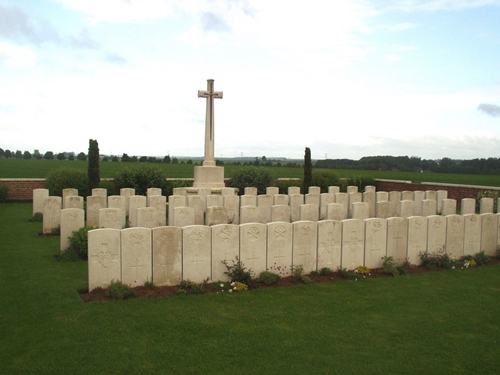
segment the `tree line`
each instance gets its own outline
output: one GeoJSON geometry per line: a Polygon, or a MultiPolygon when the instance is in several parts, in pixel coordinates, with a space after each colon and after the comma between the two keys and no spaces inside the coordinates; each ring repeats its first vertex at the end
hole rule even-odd
{"type": "Polygon", "coordinates": [[[457,160],[446,157],[438,160],[421,159],[420,157],[396,156],[372,156],[368,157],[364,157],[358,160],[344,159],[329,159],[316,161],[315,168],[347,169],[368,170],[386,170],[420,172],[450,173],[467,174],[480,174],[487,175],[500,174],[500,159],[491,157],[489,158],[479,158],[468,160],[457,160]]]}

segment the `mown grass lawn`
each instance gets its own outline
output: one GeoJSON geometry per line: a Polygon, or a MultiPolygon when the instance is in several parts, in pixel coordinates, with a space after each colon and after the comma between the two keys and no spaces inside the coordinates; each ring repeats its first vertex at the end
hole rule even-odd
{"type": "Polygon", "coordinates": [[[278,289],[267,289],[249,292],[91,303],[82,303],[77,290],[87,288],[87,266],[85,262],[56,262],[53,257],[58,251],[58,237],[38,237],[42,223],[30,223],[31,204],[0,204],[0,374],[146,374],[404,374],[498,374],[500,339],[500,267],[494,266],[352,282],[307,285],[278,289]]]}

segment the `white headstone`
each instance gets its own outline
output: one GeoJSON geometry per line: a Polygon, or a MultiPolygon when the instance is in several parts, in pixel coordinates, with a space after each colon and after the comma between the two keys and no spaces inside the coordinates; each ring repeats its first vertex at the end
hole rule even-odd
{"type": "Polygon", "coordinates": [[[369,207],[368,203],[362,202],[356,202],[352,204],[352,217],[353,219],[357,219],[364,220],[369,218],[369,207]]]}
{"type": "Polygon", "coordinates": [[[436,200],[425,199],[421,201],[422,203],[422,216],[426,217],[436,215],[437,211],[436,200]]]}
{"type": "Polygon", "coordinates": [[[83,209],[75,208],[68,208],[61,210],[61,217],[60,240],[60,251],[63,252],[69,249],[70,243],[69,237],[71,237],[74,231],[77,231],[85,226],[85,218],[84,220],[85,213],[83,209]]]}
{"type": "Polygon", "coordinates": [[[194,225],[195,221],[195,215],[194,208],[190,207],[175,207],[173,210],[173,222],[169,222],[169,226],[184,227],[194,225]]]}
{"type": "Polygon", "coordinates": [[[340,187],[338,186],[329,186],[328,189],[328,193],[335,195],[336,193],[340,193],[340,187]]]}
{"type": "Polygon", "coordinates": [[[373,191],[363,192],[363,196],[362,198],[363,202],[368,204],[369,209],[368,214],[370,218],[372,218],[376,216],[376,203],[375,192],[373,191]]]}
{"type": "Polygon", "coordinates": [[[480,199],[480,208],[479,212],[480,214],[484,214],[493,213],[494,211],[494,199],[489,197],[484,197],[480,199]]]}
{"type": "Polygon", "coordinates": [[[292,224],[281,222],[267,224],[267,230],[268,234],[267,239],[267,267],[269,271],[279,273],[278,270],[281,270],[285,276],[290,275],[290,267],[292,263],[292,224]]]}
{"type": "Polygon", "coordinates": [[[346,210],[344,205],[339,203],[331,203],[327,205],[327,220],[342,220],[347,219],[348,214],[346,210]]]}
{"type": "Polygon", "coordinates": [[[37,213],[43,213],[44,201],[44,199],[48,197],[49,195],[49,190],[40,188],[38,189],[34,189],[33,192],[33,216],[37,213]]]}
{"type": "Polygon", "coordinates": [[[427,226],[428,222],[426,218],[419,216],[413,216],[408,218],[408,261],[413,265],[420,265],[421,263],[420,254],[427,252],[427,226]]]}
{"type": "Polygon", "coordinates": [[[240,209],[240,224],[255,223],[259,222],[259,212],[257,206],[245,205],[247,206],[241,206],[240,209]]]}
{"type": "Polygon", "coordinates": [[[347,219],[342,222],[342,255],[341,257],[342,267],[348,270],[353,270],[359,266],[364,266],[364,221],[356,219],[347,219]]]}
{"type": "MultiPolygon", "coordinates": [[[[223,262],[226,261],[229,266],[233,265],[237,257],[239,258],[240,253],[239,249],[240,243],[239,229],[238,225],[230,224],[224,224],[220,225],[216,225],[212,226],[212,266],[211,264],[212,271],[212,275],[211,277],[213,281],[229,281],[230,279],[228,275],[226,275],[227,269],[223,262]]],[[[248,266],[244,263],[243,265],[248,268],[248,266]]]]}
{"type": "Polygon", "coordinates": [[[463,198],[461,201],[461,206],[460,210],[462,215],[473,214],[477,213],[476,212],[476,200],[472,198],[463,198]]]}
{"type": "Polygon", "coordinates": [[[150,206],[149,199],[152,196],[161,196],[162,194],[162,189],[160,188],[148,188],[146,193],[147,201],[147,205],[150,206]]]}
{"type": "Polygon", "coordinates": [[[65,199],[64,209],[65,208],[72,208],[83,209],[84,205],[84,201],[83,197],[79,196],[67,196],[65,199]]]}
{"type": "Polygon", "coordinates": [[[402,200],[400,203],[400,211],[398,216],[403,218],[407,218],[411,216],[414,216],[415,206],[415,202],[412,200],[402,200]]]}
{"type": "Polygon", "coordinates": [[[273,196],[279,194],[279,188],[277,187],[266,187],[266,195],[270,195],[273,196]]]}
{"type": "MultiPolygon", "coordinates": [[[[71,188],[67,188],[62,190],[62,199],[63,207],[61,208],[69,208],[64,205],[66,205],[66,198],[72,196],[78,196],[78,189],[71,188]]],[[[70,208],[72,207],[68,207],[70,208]]]]}
{"type": "Polygon", "coordinates": [[[406,190],[401,192],[401,200],[409,200],[413,201],[414,199],[414,195],[413,191],[408,191],[406,190]]]}
{"type": "Polygon", "coordinates": [[[131,287],[142,286],[147,282],[152,282],[152,238],[151,229],[136,227],[121,230],[122,268],[122,282],[131,287]]]}
{"type": "Polygon", "coordinates": [[[51,233],[53,229],[59,228],[60,224],[60,212],[62,208],[62,198],[57,196],[49,196],[44,199],[43,216],[43,234],[51,233]]]}
{"type": "Polygon", "coordinates": [[[208,279],[209,281],[211,278],[211,228],[207,226],[188,226],[183,228],[183,280],[188,280],[197,283],[201,283],[208,279]]]}
{"type": "Polygon", "coordinates": [[[347,213],[346,219],[347,219],[349,210],[349,197],[347,193],[336,193],[335,196],[335,203],[341,204],[344,206],[343,211],[347,213]]]}
{"type": "Polygon", "coordinates": [[[135,189],[133,188],[121,188],[120,191],[120,195],[125,197],[125,210],[126,216],[129,216],[129,197],[135,195],[135,189]]]}
{"type": "Polygon", "coordinates": [[[310,186],[308,190],[308,194],[315,195],[320,195],[321,193],[321,188],[318,186],[310,186]]]}
{"type": "Polygon", "coordinates": [[[374,193],[375,195],[376,191],[376,186],[368,185],[366,187],[365,185],[364,192],[367,193],[374,193]]]}
{"type": "Polygon", "coordinates": [[[137,227],[138,225],[138,219],[137,212],[138,208],[147,207],[147,200],[146,196],[138,195],[133,195],[128,198],[129,202],[129,222],[131,227],[137,227]]]}
{"type": "Polygon", "coordinates": [[[156,226],[165,226],[167,221],[167,207],[166,196],[160,195],[153,195],[148,198],[148,205],[149,207],[153,207],[157,209],[157,222],[156,226]]]}
{"type": "Polygon", "coordinates": [[[447,191],[443,190],[438,190],[436,193],[437,212],[438,214],[442,212],[442,208],[443,200],[446,199],[447,199],[448,193],[447,191]]]}
{"type": "Polygon", "coordinates": [[[446,253],[449,257],[453,259],[457,259],[461,258],[464,254],[464,221],[463,216],[459,215],[446,215],[447,224],[446,247],[446,253]]]}
{"type": "Polygon", "coordinates": [[[423,216],[422,213],[422,200],[425,199],[425,192],[423,191],[414,191],[413,193],[414,197],[415,207],[415,216],[423,216]]]}
{"type": "Polygon", "coordinates": [[[304,196],[301,194],[293,194],[289,195],[290,200],[289,203],[290,208],[291,220],[292,222],[299,221],[300,219],[300,206],[304,204],[304,196]]]}
{"type": "Polygon", "coordinates": [[[275,194],[273,197],[273,204],[276,205],[289,205],[289,196],[285,194],[275,194]]]}
{"type": "Polygon", "coordinates": [[[222,206],[210,206],[212,207],[207,207],[206,218],[206,225],[210,226],[222,224],[228,224],[228,215],[227,208],[222,206]]]}
{"type": "Polygon", "coordinates": [[[300,206],[300,220],[303,221],[318,221],[319,219],[319,215],[318,206],[314,204],[305,204],[300,206]]]}
{"type": "Polygon", "coordinates": [[[240,222],[239,216],[240,204],[240,197],[236,195],[224,195],[223,198],[223,206],[227,209],[228,223],[230,224],[234,224],[238,225],[240,222]]]}
{"type": "Polygon", "coordinates": [[[206,208],[206,197],[198,195],[191,195],[187,196],[187,205],[188,207],[192,207],[194,210],[194,224],[197,225],[202,225],[204,224],[204,220],[206,208]]]}
{"type": "Polygon", "coordinates": [[[386,219],[390,217],[390,202],[388,201],[378,201],[376,204],[376,217],[386,219]]]}
{"type": "Polygon", "coordinates": [[[240,197],[240,206],[257,206],[257,195],[243,195],[241,196],[240,197]]]}
{"type": "Polygon", "coordinates": [[[437,255],[445,253],[446,235],[446,218],[438,215],[435,215],[427,217],[428,225],[428,238],[427,249],[430,255],[431,254],[437,255]]]}
{"type": "Polygon", "coordinates": [[[463,215],[464,223],[464,255],[474,255],[480,252],[481,246],[481,217],[474,213],[472,213],[463,215]]]}
{"type": "Polygon", "coordinates": [[[86,205],[86,225],[89,227],[99,227],[99,210],[106,207],[106,197],[98,195],[87,196],[86,205]]]}
{"type": "Polygon", "coordinates": [[[206,198],[206,207],[219,206],[223,206],[223,196],[221,195],[208,195],[206,198]]]}
{"type": "Polygon", "coordinates": [[[182,279],[182,229],[179,227],[173,227],[162,226],[152,229],[153,257],[153,283],[158,286],[169,285],[178,285],[182,279]]]}
{"type": "Polygon", "coordinates": [[[335,195],[330,193],[321,193],[320,196],[320,211],[319,216],[320,220],[323,220],[327,219],[327,210],[328,204],[335,203],[335,195]]]}
{"type": "Polygon", "coordinates": [[[258,195],[258,191],[256,187],[245,187],[244,190],[244,195],[258,195]]]}
{"type": "Polygon", "coordinates": [[[441,215],[444,216],[451,215],[455,215],[457,210],[457,203],[455,199],[442,199],[441,204],[441,215]]]}
{"type": "Polygon", "coordinates": [[[293,237],[292,242],[292,264],[295,266],[302,266],[304,274],[308,274],[313,271],[317,271],[317,262],[318,256],[317,252],[318,242],[318,235],[317,222],[309,221],[299,221],[292,224],[293,237]]]}
{"type": "Polygon", "coordinates": [[[403,264],[407,259],[408,230],[408,220],[404,218],[395,217],[387,218],[387,256],[392,256],[393,260],[398,264],[403,264]]]}
{"type": "Polygon", "coordinates": [[[113,208],[122,209],[126,215],[127,210],[126,209],[127,206],[126,201],[127,201],[127,197],[120,195],[112,195],[107,197],[107,208],[113,208]]]}
{"type": "Polygon", "coordinates": [[[383,264],[382,257],[386,256],[387,242],[387,219],[371,218],[366,220],[365,221],[365,254],[364,265],[369,268],[381,268],[383,264]]]}
{"type": "Polygon", "coordinates": [[[88,274],[89,292],[99,287],[102,288],[107,288],[112,281],[121,281],[121,232],[117,229],[97,229],[88,231],[88,274]]]}
{"type": "Polygon", "coordinates": [[[326,220],[318,222],[318,270],[324,268],[328,268],[333,271],[337,270],[341,265],[342,226],[342,222],[337,220],[326,220]]]}
{"type": "Polygon", "coordinates": [[[178,195],[172,195],[168,197],[168,225],[170,226],[175,225],[175,208],[182,207],[186,207],[187,203],[187,199],[186,196],[178,195]]]}
{"type": "Polygon", "coordinates": [[[115,208],[111,208],[107,207],[109,208],[104,208],[99,210],[99,222],[98,226],[102,228],[118,229],[122,229],[125,227],[126,223],[125,211],[123,209],[115,208]]]}
{"type": "Polygon", "coordinates": [[[401,193],[400,191],[390,191],[389,194],[389,213],[390,217],[396,217],[398,216],[400,211],[401,193]]]}
{"type": "Polygon", "coordinates": [[[158,211],[156,207],[141,207],[137,209],[137,227],[153,228],[158,226],[158,211]]]}
{"type": "Polygon", "coordinates": [[[353,186],[347,186],[346,190],[347,194],[356,193],[358,193],[359,192],[358,187],[359,186],[355,186],[351,185],[353,186]]]}
{"type": "Polygon", "coordinates": [[[287,205],[273,205],[271,209],[271,222],[282,221],[286,222],[290,222],[291,220],[290,207],[287,205]]]}
{"type": "Polygon", "coordinates": [[[256,278],[261,272],[266,271],[267,263],[267,226],[264,224],[254,222],[254,223],[243,224],[239,226],[240,234],[240,259],[244,265],[255,273],[256,278]]]}
{"type": "Polygon", "coordinates": [[[107,198],[107,189],[103,188],[93,188],[91,191],[91,195],[94,196],[100,196],[105,198],[105,202],[107,198]]]}
{"type": "Polygon", "coordinates": [[[389,201],[389,193],[385,191],[380,191],[376,192],[376,202],[389,201]]]}
{"type": "Polygon", "coordinates": [[[264,223],[269,223],[271,220],[271,209],[273,201],[273,197],[269,195],[258,195],[257,198],[257,205],[259,213],[259,222],[264,223]]]}
{"type": "Polygon", "coordinates": [[[289,195],[296,194],[301,194],[300,187],[298,186],[289,186],[287,190],[287,194],[289,195]]]}
{"type": "Polygon", "coordinates": [[[484,251],[485,254],[489,256],[495,256],[497,248],[498,224],[498,215],[491,213],[480,214],[481,218],[482,233],[481,240],[481,251],[484,251]]]}

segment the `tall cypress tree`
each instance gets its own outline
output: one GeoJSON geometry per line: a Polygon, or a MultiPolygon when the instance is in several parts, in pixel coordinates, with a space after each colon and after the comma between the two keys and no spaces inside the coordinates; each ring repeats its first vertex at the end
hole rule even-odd
{"type": "Polygon", "coordinates": [[[99,151],[98,144],[97,140],[89,139],[88,163],[88,171],[89,193],[91,193],[92,189],[98,187],[100,182],[99,158],[99,151]]]}
{"type": "Polygon", "coordinates": [[[303,189],[304,189],[303,193],[307,195],[309,188],[312,184],[312,170],[311,153],[310,149],[307,147],[305,148],[304,165],[304,170],[303,189]]]}

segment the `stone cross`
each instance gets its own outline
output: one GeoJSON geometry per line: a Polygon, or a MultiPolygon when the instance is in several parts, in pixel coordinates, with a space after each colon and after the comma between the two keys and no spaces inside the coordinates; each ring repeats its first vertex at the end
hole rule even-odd
{"type": "Polygon", "coordinates": [[[214,83],[214,79],[207,79],[207,91],[199,90],[198,93],[198,97],[202,97],[207,99],[206,104],[205,132],[205,145],[203,166],[215,166],[214,153],[214,99],[222,99],[224,93],[220,92],[215,92],[213,89],[214,83]]]}

